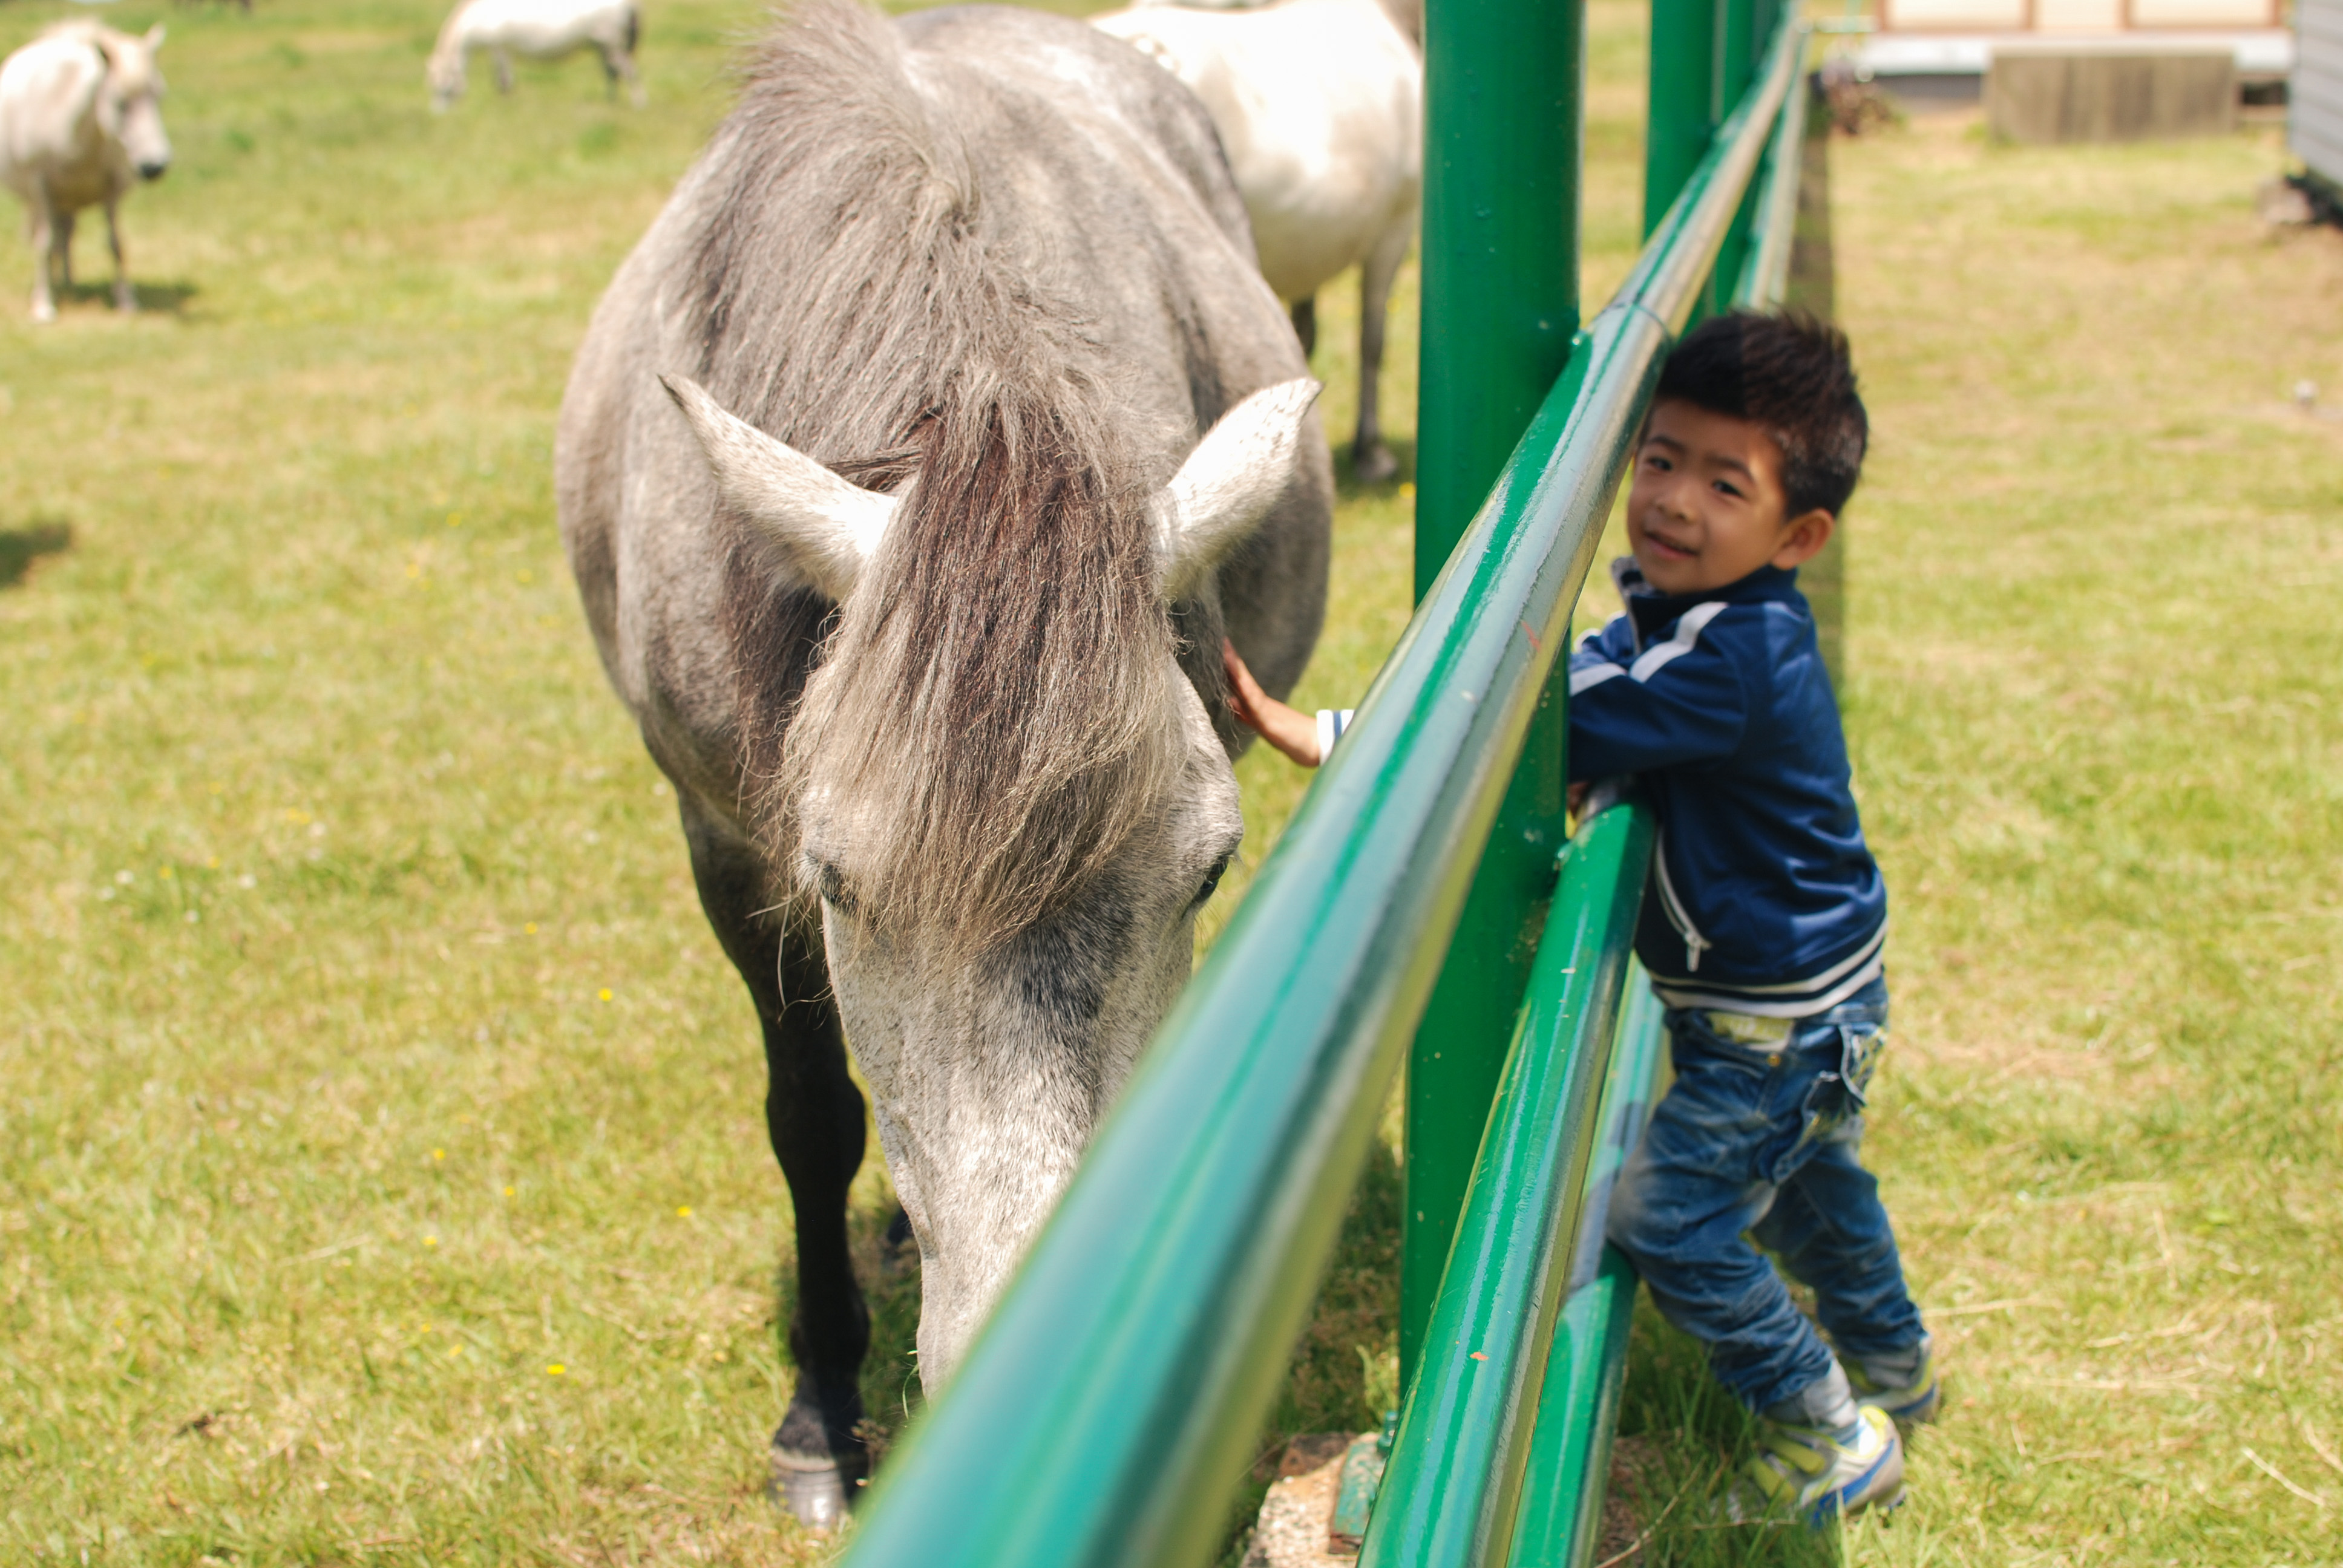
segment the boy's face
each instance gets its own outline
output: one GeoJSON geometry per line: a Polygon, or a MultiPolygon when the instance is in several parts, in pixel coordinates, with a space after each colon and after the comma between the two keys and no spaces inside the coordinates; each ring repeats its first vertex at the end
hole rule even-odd
{"type": "Polygon", "coordinates": [[[1835,522],[1831,513],[1817,509],[1789,518],[1782,479],[1783,457],[1774,438],[1759,425],[1670,398],[1653,408],[1637,455],[1627,507],[1627,529],[1631,549],[1647,582],[1665,595],[1684,595],[1726,586],[1769,564],[1786,568],[1804,563],[1826,544],[1835,522]]]}

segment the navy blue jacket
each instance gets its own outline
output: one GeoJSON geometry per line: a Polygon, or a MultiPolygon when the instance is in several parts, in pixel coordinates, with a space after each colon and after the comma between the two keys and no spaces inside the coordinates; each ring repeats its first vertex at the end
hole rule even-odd
{"type": "Polygon", "coordinates": [[[1726,587],[1683,597],[1661,596],[1646,585],[1630,558],[1613,566],[1628,612],[1584,639],[1570,662],[1569,774],[1574,781],[1634,774],[1661,826],[1635,948],[1666,1004],[1797,1018],[1832,1007],[1882,973],[1886,910],[1885,883],[1862,836],[1839,716],[1819,653],[1812,614],[1791,570],[1766,568],[1726,587]]]}

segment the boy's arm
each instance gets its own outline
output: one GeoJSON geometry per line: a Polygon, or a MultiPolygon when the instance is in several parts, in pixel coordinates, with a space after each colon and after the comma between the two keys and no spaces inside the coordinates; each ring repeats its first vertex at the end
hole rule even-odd
{"type": "Polygon", "coordinates": [[[1734,663],[1712,642],[1700,641],[1696,627],[1688,643],[1680,637],[1637,654],[1623,649],[1615,658],[1603,641],[1592,641],[1571,658],[1570,674],[1568,777],[1574,781],[1723,759],[1739,749],[1749,705],[1734,663]]]}
{"type": "Polygon", "coordinates": [[[1230,682],[1230,705],[1236,718],[1291,759],[1305,767],[1316,767],[1324,759],[1319,721],[1267,695],[1230,642],[1224,638],[1224,668],[1230,682]]]}

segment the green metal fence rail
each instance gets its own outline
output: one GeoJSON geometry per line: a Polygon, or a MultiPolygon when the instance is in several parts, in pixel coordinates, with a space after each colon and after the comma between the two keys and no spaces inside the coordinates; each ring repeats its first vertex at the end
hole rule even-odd
{"type": "Polygon", "coordinates": [[[1631,964],[1582,1202],[1581,1230],[1569,1291],[1550,1349],[1509,1560],[1519,1568],[1587,1563],[1599,1532],[1607,1464],[1622,1389],[1628,1332],[1638,1280],[1623,1256],[1603,1243],[1603,1219],[1613,1182],[1644,1127],[1656,1092],[1663,1044],[1660,1007],[1638,965],[1631,964]]]}
{"type": "Polygon", "coordinates": [[[1362,1565],[1502,1563],[1507,1559],[1555,1324],[1582,1236],[1580,1205],[1594,1141],[1588,1136],[1604,1083],[1654,831],[1648,810],[1626,806],[1597,815],[1566,850],[1532,978],[1431,1322],[1421,1365],[1404,1410],[1362,1554],[1362,1565]]]}
{"type": "Polygon", "coordinates": [[[1738,307],[1762,307],[1781,303],[1786,294],[1799,206],[1800,174],[1810,94],[1793,85],[1784,99],[1765,156],[1765,168],[1754,196],[1754,221],[1748,254],[1732,292],[1732,303],[1738,307]]]}
{"type": "MultiPolygon", "coordinates": [[[[1618,297],[1574,339],[1564,367],[1213,951],[1178,1004],[954,1379],[890,1456],[845,1554],[853,1568],[1199,1564],[1209,1558],[1328,1257],[1389,1091],[1424,1011],[1531,734],[1560,746],[1555,685],[1574,608],[1664,350],[1707,286],[1795,75],[1797,39],[1784,26],[1618,297]]],[[[1363,1555],[1373,1563],[1562,1563],[1589,1537],[1585,1501],[1598,1494],[1631,1278],[1597,1265],[1588,1193],[1622,1151],[1651,1082],[1653,1020],[1639,986],[1619,1015],[1652,831],[1646,815],[1633,806],[1594,816],[1536,890],[1553,892],[1459,1227],[1363,1555]]]]}

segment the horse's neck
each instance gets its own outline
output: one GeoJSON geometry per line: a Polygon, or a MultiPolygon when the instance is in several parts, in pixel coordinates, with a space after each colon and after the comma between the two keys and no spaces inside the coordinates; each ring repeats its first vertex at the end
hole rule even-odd
{"type": "Polygon", "coordinates": [[[433,51],[433,61],[440,61],[451,56],[460,57],[464,49],[471,15],[475,10],[477,0],[463,0],[450,13],[443,24],[433,51]]]}
{"type": "Polygon", "coordinates": [[[1377,0],[1401,33],[1421,51],[1423,41],[1423,0],[1377,0]]]}

